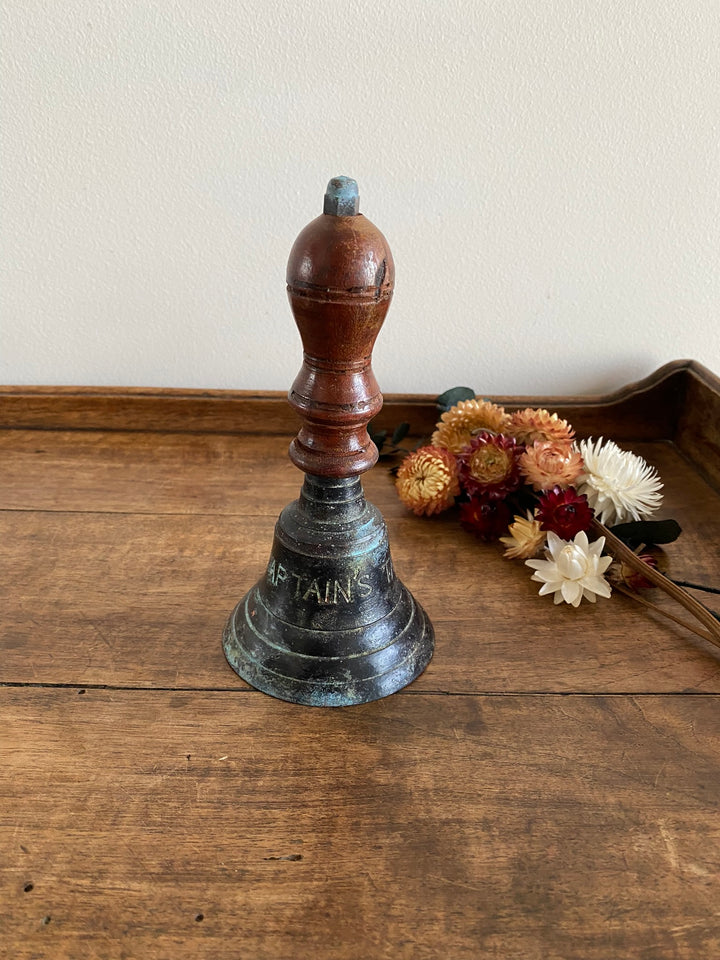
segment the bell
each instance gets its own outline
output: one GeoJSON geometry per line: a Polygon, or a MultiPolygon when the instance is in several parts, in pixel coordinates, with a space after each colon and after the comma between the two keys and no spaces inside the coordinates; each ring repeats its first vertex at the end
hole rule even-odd
{"type": "Polygon", "coordinates": [[[356,181],[340,176],[329,181],[322,213],[301,231],[291,251],[287,269],[287,292],[304,347],[303,365],[289,392],[289,402],[304,422],[288,453],[293,463],[306,474],[299,498],[284,509],[277,522],[269,563],[264,574],[231,613],[223,635],[224,652],[232,669],[255,688],[283,700],[314,706],[347,706],[386,697],[407,685],[423,671],[432,656],[434,632],[426,613],[395,574],[384,520],[378,510],[365,500],[360,476],[377,462],[378,452],[367,431],[367,424],[382,408],[382,397],[371,367],[372,348],[390,304],[394,285],[394,263],[385,236],[359,212],[358,191],[356,181]]]}

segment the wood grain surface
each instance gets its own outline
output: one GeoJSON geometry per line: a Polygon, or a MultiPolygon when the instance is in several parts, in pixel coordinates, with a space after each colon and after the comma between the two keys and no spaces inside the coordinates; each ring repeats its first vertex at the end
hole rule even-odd
{"type": "Polygon", "coordinates": [[[439,697],[426,694],[400,695],[364,707],[320,713],[251,694],[68,690],[5,690],[3,708],[7,744],[0,823],[5,859],[0,919],[14,958],[67,957],[83,960],[153,957],[275,960],[357,958],[589,958],[715,957],[720,953],[717,764],[720,718],[715,697],[439,697]]]}
{"type": "MultiPolygon", "coordinates": [[[[460,530],[452,514],[425,521],[403,510],[383,462],[363,478],[368,496],[386,515],[396,569],[431,615],[437,632],[436,657],[415,684],[385,701],[341,710],[315,710],[275,701],[249,688],[226,666],[219,638],[229,610],[264,570],[277,514],[298,493],[301,476],[287,459],[288,433],[120,430],[0,429],[0,957],[51,960],[203,960],[449,958],[694,960],[720,956],[720,657],[714,648],[621,595],[575,610],[539,597],[526,569],[460,530]]],[[[676,516],[685,532],[667,551],[673,575],[711,588],[720,582],[720,498],[712,470],[699,469],[713,430],[697,414],[679,407],[674,424],[687,425],[682,444],[654,434],[632,445],[662,473],[666,495],[663,516],[676,516]]],[[[585,420],[602,426],[601,412],[588,405],[585,420]]],[[[716,394],[693,397],[712,412],[716,394]]],[[[720,613],[717,595],[695,593],[720,613]]]]}

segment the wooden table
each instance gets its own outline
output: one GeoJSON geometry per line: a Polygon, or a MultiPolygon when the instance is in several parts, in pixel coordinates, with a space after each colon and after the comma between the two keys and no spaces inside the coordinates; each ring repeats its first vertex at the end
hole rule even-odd
{"type": "MultiPolygon", "coordinates": [[[[7,958],[281,960],[514,958],[518,960],[720,958],[720,651],[621,595],[575,610],[539,597],[526,569],[463,532],[451,514],[424,521],[404,511],[383,463],[366,476],[366,493],[387,518],[396,569],[431,615],[438,635],[435,656],[425,675],[399,695],[360,707],[325,711],[278,702],[247,687],[225,664],[219,640],[226,616],[266,565],[277,513],[298,493],[301,477],[285,456],[294,422],[281,396],[191,392],[14,388],[0,392],[1,712],[0,827],[0,955],[7,958]]],[[[668,550],[675,577],[720,587],[720,393],[718,381],[694,362],[678,362],[611,398],[551,402],[584,434],[614,436],[656,465],[665,481],[664,515],[677,517],[685,532],[668,550]]],[[[429,398],[389,398],[382,416],[388,425],[408,418],[417,434],[428,433],[436,416],[429,398]]],[[[720,597],[695,593],[717,611],[720,597]]]]}

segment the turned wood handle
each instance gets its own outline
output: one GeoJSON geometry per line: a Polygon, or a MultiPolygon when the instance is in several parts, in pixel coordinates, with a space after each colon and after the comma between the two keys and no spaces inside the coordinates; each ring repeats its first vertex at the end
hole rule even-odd
{"type": "Polygon", "coordinates": [[[303,365],[290,390],[288,401],[304,422],[289,451],[292,462],[304,472],[320,476],[349,477],[365,472],[376,463],[379,452],[367,434],[367,424],[382,408],[382,397],[371,367],[372,348],[387,312],[394,287],[394,264],[388,244],[382,233],[358,211],[357,183],[342,176],[329,181],[323,213],[304,228],[293,245],[287,267],[287,292],[303,344],[303,365]]]}

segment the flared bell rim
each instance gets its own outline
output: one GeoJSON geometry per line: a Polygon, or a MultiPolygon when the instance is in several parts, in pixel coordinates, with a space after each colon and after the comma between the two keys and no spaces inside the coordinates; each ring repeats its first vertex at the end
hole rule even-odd
{"type": "MultiPolygon", "coordinates": [[[[332,707],[351,706],[378,700],[397,692],[412,682],[425,670],[433,655],[434,632],[427,614],[403,585],[402,599],[385,618],[386,642],[371,649],[352,649],[343,656],[333,655],[320,656],[303,653],[286,646],[280,646],[270,637],[277,634],[278,625],[267,622],[269,636],[262,636],[252,622],[249,606],[257,600],[257,587],[253,588],[236,607],[228,619],[223,636],[223,649],[230,667],[253,687],[275,698],[303,705],[332,707]]],[[[362,646],[367,645],[367,629],[338,631],[336,647],[348,650],[348,634],[357,634],[362,646]]],[[[266,611],[271,622],[274,618],[271,611],[266,611]]]]}

